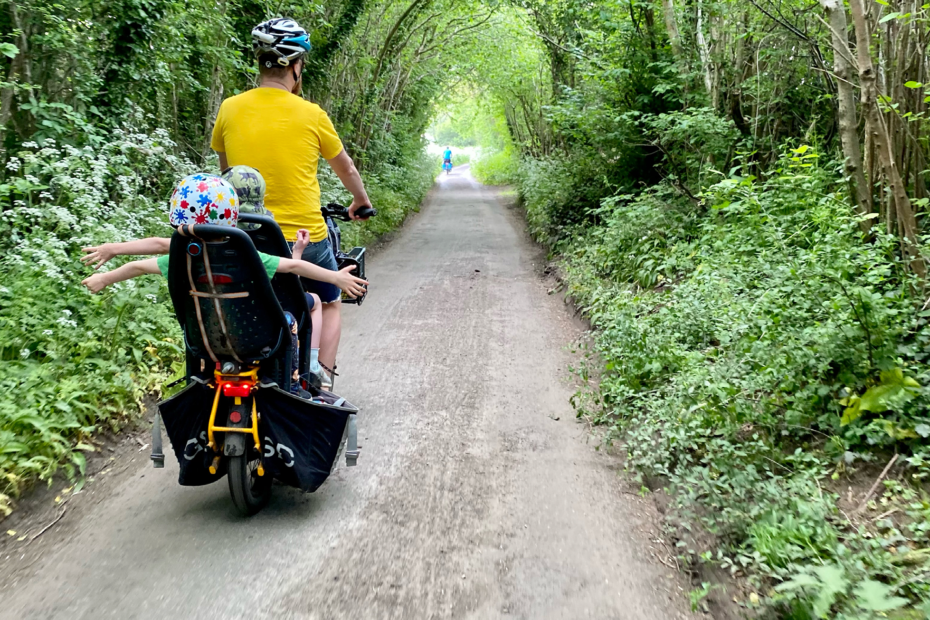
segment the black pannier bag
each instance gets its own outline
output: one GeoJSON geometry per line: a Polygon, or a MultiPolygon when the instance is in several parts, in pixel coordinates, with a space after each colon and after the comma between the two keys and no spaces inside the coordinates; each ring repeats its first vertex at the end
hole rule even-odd
{"type": "Polygon", "coordinates": [[[350,464],[354,464],[351,453],[355,451],[354,417],[358,410],[344,399],[332,393],[321,391],[311,400],[301,398],[275,387],[257,390],[256,400],[263,426],[263,463],[277,480],[307,492],[313,492],[326,480],[333,468],[342,442],[349,434],[353,435],[347,447],[350,464]]]}
{"type": "Polygon", "coordinates": [[[209,484],[222,478],[226,472],[226,460],[221,458],[219,471],[215,474],[210,474],[209,468],[215,455],[208,445],[207,433],[208,423],[215,392],[208,386],[194,380],[182,391],[158,404],[159,411],[179,464],[179,484],[186,486],[197,486],[209,484]]]}
{"type": "MultiPolygon", "coordinates": [[[[310,401],[283,391],[276,386],[265,384],[255,394],[257,409],[261,417],[260,430],[263,455],[262,463],[269,475],[285,484],[309,492],[317,490],[333,469],[343,438],[347,439],[347,463],[353,465],[357,452],[354,417],[358,410],[344,399],[332,393],[321,391],[310,401]]],[[[208,447],[207,428],[215,391],[207,385],[194,381],[178,394],[162,402],[158,406],[180,467],[179,484],[187,486],[206,485],[225,476],[225,459],[220,459],[220,468],[215,475],[208,472],[215,453],[208,447]]],[[[220,411],[224,411],[224,398],[220,398],[220,411]]]]}

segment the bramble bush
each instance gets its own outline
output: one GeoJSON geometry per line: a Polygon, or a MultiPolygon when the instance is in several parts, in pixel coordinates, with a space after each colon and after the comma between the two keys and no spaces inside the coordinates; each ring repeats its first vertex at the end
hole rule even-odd
{"type": "Polygon", "coordinates": [[[899,239],[876,229],[873,241],[865,243],[848,203],[839,165],[820,165],[810,148],[790,150],[772,173],[756,179],[739,166],[717,180],[705,189],[697,206],[668,183],[603,200],[583,224],[557,218],[572,194],[559,188],[571,175],[572,162],[525,162],[522,174],[528,217],[536,235],[562,232],[557,242],[569,292],[594,325],[602,374],[595,392],[576,396],[577,413],[611,429],[610,438],[623,440],[633,469],[666,481],[674,501],[674,519],[685,529],[701,527],[717,536],[717,549],[695,549],[682,542],[681,553],[693,561],[711,562],[745,578],[790,617],[872,618],[876,610],[900,610],[930,601],[930,565],[920,553],[930,545],[930,499],[920,483],[930,472],[928,396],[927,317],[919,287],[898,257],[899,239]],[[882,465],[895,450],[906,457],[911,486],[888,480],[882,506],[901,514],[899,521],[855,526],[839,511],[836,481],[867,462],[882,465]]]}

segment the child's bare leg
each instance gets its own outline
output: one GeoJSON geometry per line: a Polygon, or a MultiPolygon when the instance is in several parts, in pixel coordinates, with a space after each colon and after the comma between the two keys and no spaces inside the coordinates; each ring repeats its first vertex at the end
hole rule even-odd
{"type": "Polygon", "coordinates": [[[307,297],[308,305],[311,305],[310,317],[311,321],[310,358],[309,370],[311,374],[321,377],[322,382],[323,370],[319,362],[319,348],[322,335],[323,319],[322,304],[318,295],[314,293],[307,293],[307,297]]]}
{"type": "Polygon", "coordinates": [[[313,298],[314,303],[311,312],[311,324],[312,326],[311,341],[310,345],[312,349],[319,349],[322,330],[322,323],[323,319],[322,310],[322,305],[319,297],[314,293],[309,293],[308,295],[313,298]]]}

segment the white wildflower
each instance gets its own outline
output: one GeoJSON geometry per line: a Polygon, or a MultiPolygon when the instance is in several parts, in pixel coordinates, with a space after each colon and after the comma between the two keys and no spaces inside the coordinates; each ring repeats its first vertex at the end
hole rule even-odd
{"type": "Polygon", "coordinates": [[[47,329],[43,331],[43,335],[48,336],[54,335],[53,334],[53,330],[49,329],[47,329]]]}
{"type": "Polygon", "coordinates": [[[28,358],[31,353],[31,351],[27,348],[23,348],[20,352],[20,356],[24,359],[28,358]]]}

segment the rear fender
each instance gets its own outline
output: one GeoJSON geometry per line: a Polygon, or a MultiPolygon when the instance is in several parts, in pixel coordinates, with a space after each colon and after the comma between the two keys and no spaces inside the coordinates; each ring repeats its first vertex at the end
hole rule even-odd
{"type": "MultiPolygon", "coordinates": [[[[231,406],[226,421],[226,426],[233,428],[250,428],[251,424],[251,398],[242,398],[240,404],[231,406]],[[234,421],[235,416],[234,413],[238,413],[239,422],[234,421]]],[[[246,455],[246,442],[252,440],[251,434],[227,432],[224,439],[224,455],[229,457],[246,455]]]]}

